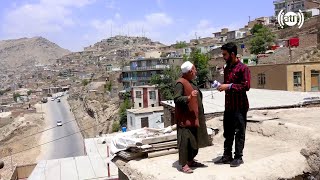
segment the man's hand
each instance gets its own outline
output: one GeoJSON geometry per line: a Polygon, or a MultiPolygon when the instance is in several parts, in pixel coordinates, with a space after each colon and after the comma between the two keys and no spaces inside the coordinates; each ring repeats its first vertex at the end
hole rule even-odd
{"type": "Polygon", "coordinates": [[[223,84],[221,85],[217,88],[220,92],[222,91],[225,91],[229,89],[229,84],[223,84]]]}
{"type": "Polygon", "coordinates": [[[191,98],[196,97],[197,97],[198,93],[198,91],[197,90],[193,90],[191,93],[191,96],[190,94],[188,98],[190,101],[191,98]]]}

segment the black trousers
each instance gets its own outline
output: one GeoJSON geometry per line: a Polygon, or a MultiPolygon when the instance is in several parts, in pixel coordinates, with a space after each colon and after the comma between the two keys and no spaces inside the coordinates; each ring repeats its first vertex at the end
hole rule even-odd
{"type": "Polygon", "coordinates": [[[179,159],[179,164],[183,166],[194,159],[198,153],[197,134],[197,128],[182,128],[178,127],[177,131],[178,139],[179,159]]]}
{"type": "Polygon", "coordinates": [[[243,151],[245,143],[245,136],[247,120],[247,111],[237,112],[226,112],[225,110],[224,114],[223,125],[224,130],[224,134],[223,134],[225,139],[224,144],[224,156],[232,156],[232,149],[234,138],[235,140],[235,154],[234,158],[236,159],[238,158],[242,158],[243,154],[243,151]]]}

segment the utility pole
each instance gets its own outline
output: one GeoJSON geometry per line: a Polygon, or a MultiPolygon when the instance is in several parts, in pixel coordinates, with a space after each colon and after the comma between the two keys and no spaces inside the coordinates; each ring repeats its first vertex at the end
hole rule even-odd
{"type": "Polygon", "coordinates": [[[292,61],[292,51],[291,47],[290,40],[288,40],[289,54],[289,58],[290,64],[292,61]]]}
{"type": "Polygon", "coordinates": [[[112,29],[112,23],[111,26],[111,38],[113,34],[112,29]]]}
{"type": "Polygon", "coordinates": [[[306,84],[305,71],[306,66],[304,64],[304,92],[306,92],[306,84]]]}

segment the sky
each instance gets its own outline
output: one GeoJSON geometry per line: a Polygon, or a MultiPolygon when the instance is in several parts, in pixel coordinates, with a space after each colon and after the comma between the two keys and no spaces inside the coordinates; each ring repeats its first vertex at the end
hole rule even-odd
{"type": "Polygon", "coordinates": [[[198,37],[211,37],[213,32],[217,32],[226,27],[232,30],[240,28],[247,24],[249,20],[249,15],[251,20],[264,16],[272,16],[274,11],[273,0],[227,0],[223,1],[209,0],[0,0],[0,40],[14,39],[28,37],[41,36],[59,45],[59,46],[72,51],[81,51],[86,47],[109,37],[117,35],[144,36],[167,45],[173,44],[177,41],[188,41],[198,37]]]}

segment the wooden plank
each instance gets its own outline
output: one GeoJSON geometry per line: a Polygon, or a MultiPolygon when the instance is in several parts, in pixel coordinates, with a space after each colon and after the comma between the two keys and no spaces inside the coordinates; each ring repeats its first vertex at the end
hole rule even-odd
{"type": "Polygon", "coordinates": [[[155,148],[160,147],[164,147],[168,146],[177,145],[177,141],[171,141],[167,142],[161,143],[152,144],[152,147],[155,148]]]}
{"type": "Polygon", "coordinates": [[[142,144],[152,144],[162,142],[176,140],[177,138],[177,134],[170,134],[166,135],[163,135],[155,137],[147,137],[149,138],[142,139],[142,144]]]}
{"type": "Polygon", "coordinates": [[[170,149],[177,148],[176,144],[175,146],[160,147],[158,148],[151,148],[141,151],[144,152],[148,152],[157,151],[170,149]]]}
{"type": "Polygon", "coordinates": [[[127,159],[125,160],[130,160],[142,157],[146,155],[147,154],[143,152],[133,153],[135,152],[120,151],[117,155],[122,158],[127,159]]]}
{"type": "Polygon", "coordinates": [[[152,158],[156,157],[163,156],[171,154],[174,154],[178,152],[178,150],[176,149],[168,149],[170,150],[166,150],[153,152],[148,153],[148,158],[152,158]]]}

